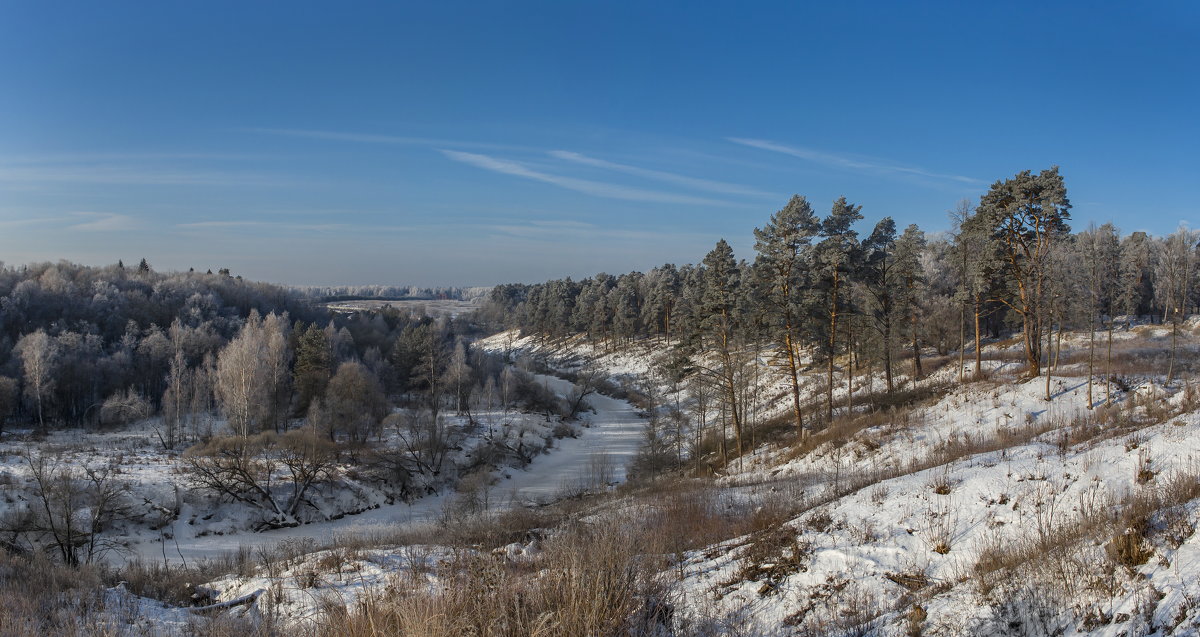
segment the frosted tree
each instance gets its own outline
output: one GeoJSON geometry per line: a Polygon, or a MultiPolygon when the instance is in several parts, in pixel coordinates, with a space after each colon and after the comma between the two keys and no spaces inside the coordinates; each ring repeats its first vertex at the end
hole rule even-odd
{"type": "Polygon", "coordinates": [[[737,350],[735,339],[738,327],[736,311],[740,281],[740,275],[731,247],[722,238],[703,260],[704,272],[704,285],[703,302],[705,318],[702,324],[704,345],[716,355],[716,366],[707,370],[719,383],[726,413],[731,418],[739,457],[742,450],[742,435],[743,425],[739,406],[737,350]]]}
{"type": "Polygon", "coordinates": [[[896,263],[895,270],[901,292],[898,296],[899,307],[908,320],[911,348],[914,380],[920,379],[923,375],[920,341],[921,302],[923,297],[925,278],[920,256],[926,245],[924,232],[915,224],[910,224],[896,242],[895,259],[896,263]]]}
{"type": "Polygon", "coordinates": [[[817,276],[816,285],[822,295],[823,312],[828,319],[828,331],[825,336],[827,363],[827,420],[833,422],[833,380],[836,363],[839,321],[847,306],[845,289],[853,277],[855,266],[860,257],[860,247],[856,232],[852,228],[853,224],[862,219],[861,207],[849,203],[844,196],[834,202],[830,215],[822,220],[821,231],[822,241],[816,246],[813,272],[817,276]]]}
{"type": "Polygon", "coordinates": [[[177,347],[171,361],[166,381],[166,386],[162,398],[162,416],[164,431],[161,441],[165,449],[174,449],[191,405],[190,401],[192,390],[191,386],[192,371],[188,368],[182,347],[177,347]]]}
{"type": "Polygon", "coordinates": [[[455,343],[446,374],[448,385],[453,388],[457,415],[470,414],[470,400],[473,388],[472,376],[473,371],[468,361],[467,348],[466,343],[460,339],[455,343]]]}
{"type": "Polygon", "coordinates": [[[352,441],[365,441],[371,433],[379,433],[379,427],[387,410],[386,400],[378,380],[363,363],[353,361],[342,363],[330,381],[325,396],[324,406],[328,423],[329,440],[335,440],[337,433],[345,433],[352,441]]]}
{"type": "Polygon", "coordinates": [[[257,313],[252,311],[239,333],[219,354],[216,365],[216,393],[231,429],[238,435],[245,437],[259,430],[268,414],[270,398],[270,392],[267,346],[262,320],[257,313]]]}
{"type": "MultiPolygon", "coordinates": [[[[1111,358],[1113,315],[1116,305],[1116,296],[1112,284],[1119,276],[1119,234],[1111,222],[1098,227],[1093,223],[1077,237],[1076,246],[1085,276],[1087,318],[1089,329],[1088,375],[1087,397],[1088,409],[1093,408],[1093,384],[1095,372],[1096,336],[1097,319],[1102,317],[1107,327],[1108,341],[1108,355],[1107,359],[1109,372],[1106,376],[1111,374],[1111,358]]],[[[1111,400],[1110,389],[1106,389],[1106,399],[1111,400]]],[[[1106,382],[1106,388],[1111,386],[1106,382]]]]}
{"type": "Polygon", "coordinates": [[[287,313],[279,315],[272,313],[263,320],[264,360],[267,375],[268,411],[267,418],[277,433],[286,429],[291,393],[291,373],[292,351],[290,345],[290,325],[287,313]]]}
{"type": "Polygon", "coordinates": [[[821,227],[806,198],[795,194],[784,208],[775,213],[765,227],[753,230],[756,238],[755,249],[758,254],[754,267],[759,282],[769,336],[775,341],[776,355],[782,361],[787,372],[790,385],[793,415],[798,436],[802,439],[805,431],[801,405],[799,352],[802,342],[803,319],[801,313],[802,298],[807,288],[806,272],[811,253],[812,240],[821,227]]]}
{"type": "Polygon", "coordinates": [[[1153,239],[1145,232],[1137,231],[1124,238],[1120,245],[1120,264],[1118,300],[1117,305],[1120,312],[1136,316],[1148,315],[1153,311],[1154,294],[1153,283],[1157,260],[1153,239]]]}
{"type": "Polygon", "coordinates": [[[893,362],[895,319],[897,311],[897,295],[902,291],[901,283],[897,278],[895,251],[896,229],[894,221],[888,216],[877,223],[871,234],[862,242],[863,254],[860,264],[860,281],[865,292],[867,306],[872,327],[879,337],[885,380],[886,391],[890,394],[894,391],[893,362]]]}
{"type": "Polygon", "coordinates": [[[214,407],[216,368],[215,358],[210,354],[206,354],[201,363],[193,371],[191,387],[190,404],[191,424],[193,437],[206,439],[211,437],[212,414],[214,407]]]}
{"type": "Polygon", "coordinates": [[[39,429],[45,431],[44,405],[54,388],[56,368],[60,353],[57,342],[42,329],[24,336],[17,342],[16,349],[20,356],[23,368],[26,394],[37,404],[39,429]]]}
{"type": "Polygon", "coordinates": [[[1157,302],[1163,309],[1165,323],[1169,321],[1172,328],[1172,342],[1166,381],[1168,385],[1173,382],[1177,356],[1179,327],[1188,312],[1195,283],[1197,268],[1197,248],[1200,241],[1200,232],[1182,227],[1161,241],[1158,263],[1155,270],[1154,287],[1157,302]]]}
{"type": "Polygon", "coordinates": [[[671,344],[673,316],[681,285],[678,271],[674,265],[668,264],[651,271],[649,288],[643,309],[642,323],[654,331],[665,335],[668,348],[671,344]]]}

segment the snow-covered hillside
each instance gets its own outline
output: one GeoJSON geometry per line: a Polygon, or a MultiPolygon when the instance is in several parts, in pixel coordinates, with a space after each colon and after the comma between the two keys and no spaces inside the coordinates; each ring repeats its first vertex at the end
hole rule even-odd
{"type": "MultiPolygon", "coordinates": [[[[898,375],[896,399],[888,399],[878,373],[857,372],[850,397],[844,369],[837,368],[837,418],[821,423],[823,369],[807,369],[803,381],[810,424],[801,440],[790,425],[785,381],[766,353],[753,357],[761,379],[750,408],[759,435],[742,456],[727,459],[712,446],[678,446],[678,465],[615,490],[648,441],[647,425],[681,413],[685,429],[698,427],[693,394],[661,372],[670,350],[659,340],[608,348],[572,339],[549,342],[503,333],[481,341],[482,347],[639,402],[584,392],[588,408],[566,438],[556,438],[524,468],[509,467],[409,503],[374,501],[360,513],[257,534],[231,523],[228,508],[203,511],[185,496],[181,514],[153,531],[132,529],[148,520],[130,522],[129,552],[148,560],[189,563],[241,549],[236,565],[196,586],[212,616],[290,631],[328,631],[340,612],[347,627],[406,618],[430,622],[454,610],[466,619],[431,634],[470,630],[472,613],[508,613],[515,598],[535,609],[565,603],[553,592],[577,584],[632,614],[626,633],[676,635],[1200,635],[1200,420],[1200,335],[1190,323],[1181,342],[1181,376],[1168,384],[1157,371],[1168,333],[1155,326],[1138,327],[1115,334],[1113,378],[1094,376],[1089,397],[1085,336],[1067,335],[1052,378],[1023,379],[1013,343],[990,343],[978,380],[953,357],[930,356],[929,372],[918,381],[898,375]],[[563,556],[601,546],[597,533],[622,547],[606,566],[563,556]],[[605,382],[580,378],[598,369],[605,382]]],[[[119,448],[123,478],[157,510],[171,509],[178,476],[172,459],[154,451],[148,431],[135,429],[102,442],[82,434],[60,434],[44,442],[90,462],[119,448]]],[[[120,586],[104,593],[137,625],[182,635],[198,616],[185,608],[162,608],[120,586]]],[[[581,385],[543,373],[536,381],[568,401],[579,396],[581,385]]],[[[9,444],[4,469],[9,485],[25,481],[17,446],[9,444]]],[[[525,426],[553,429],[542,414],[525,414],[525,426]]],[[[513,626],[537,626],[536,616],[506,616],[513,626]]],[[[566,626],[555,610],[540,621],[566,626]]],[[[710,410],[710,434],[720,414],[710,410]]]]}

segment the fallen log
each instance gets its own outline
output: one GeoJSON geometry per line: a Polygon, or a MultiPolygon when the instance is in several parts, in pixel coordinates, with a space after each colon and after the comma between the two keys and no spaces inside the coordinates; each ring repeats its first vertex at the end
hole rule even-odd
{"type": "Polygon", "coordinates": [[[193,614],[205,614],[218,611],[254,603],[265,591],[265,589],[259,589],[249,594],[232,600],[204,606],[190,608],[186,609],[193,614]]]}

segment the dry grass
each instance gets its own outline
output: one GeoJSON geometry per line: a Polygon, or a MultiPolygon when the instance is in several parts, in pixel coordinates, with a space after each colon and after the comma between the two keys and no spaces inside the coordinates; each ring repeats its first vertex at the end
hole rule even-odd
{"type": "Polygon", "coordinates": [[[645,539],[630,520],[613,520],[593,525],[574,524],[544,543],[544,550],[533,565],[509,565],[489,555],[465,551],[441,573],[441,583],[432,589],[398,582],[388,593],[371,596],[349,611],[329,615],[319,632],[350,637],[393,635],[431,637],[473,635],[484,637],[544,635],[646,635],[670,621],[671,609],[652,565],[643,560],[645,539]]]}
{"type": "Polygon", "coordinates": [[[28,557],[0,554],[0,621],[0,635],[19,637],[42,635],[59,635],[68,637],[92,635],[117,635],[116,631],[103,623],[101,613],[105,606],[100,572],[92,567],[68,568],[38,555],[28,557]]]}
{"type": "MultiPolygon", "coordinates": [[[[1056,590],[1071,594],[1106,578],[1114,578],[1113,567],[1132,570],[1154,557],[1156,544],[1175,548],[1195,531],[1180,508],[1200,496],[1200,468],[1193,467],[1187,470],[1174,471],[1137,490],[1123,500],[1115,502],[1106,494],[1085,494],[1077,506],[1079,514],[1068,520],[1038,515],[1035,531],[1021,538],[1005,541],[995,535],[984,542],[972,572],[979,592],[987,598],[997,588],[1016,580],[1048,580],[1056,590]],[[1103,547],[1099,554],[1106,559],[1096,560],[1095,547],[1103,547]]],[[[1055,502],[1051,493],[1046,501],[1037,504],[1043,507],[1066,506],[1055,502]]]]}

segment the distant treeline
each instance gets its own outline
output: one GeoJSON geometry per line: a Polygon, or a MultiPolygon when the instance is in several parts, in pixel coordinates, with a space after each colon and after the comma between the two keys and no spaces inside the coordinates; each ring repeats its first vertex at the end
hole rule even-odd
{"type": "MultiPolygon", "coordinates": [[[[434,424],[443,403],[465,411],[472,396],[498,392],[505,384],[502,362],[467,347],[472,325],[446,317],[435,319],[392,306],[343,316],[329,311],[308,295],[286,287],[242,279],[229,273],[157,272],[148,264],[93,267],[64,262],[0,268],[0,432],[10,423],[32,424],[42,431],[61,425],[121,424],[160,414],[164,446],[171,447],[220,433],[212,427],[218,414],[244,436],[266,430],[281,432],[305,422],[332,439],[360,439],[365,431],[377,431],[391,404],[416,403],[427,409],[434,424]]],[[[508,405],[522,397],[506,390],[498,400],[508,405]]],[[[465,297],[464,288],[446,290],[465,297]]]]}
{"type": "Polygon", "coordinates": [[[456,300],[469,301],[485,297],[490,293],[492,287],[435,287],[363,285],[361,286],[298,286],[290,288],[304,297],[325,302],[333,302],[359,300],[379,300],[390,301],[413,300],[456,300]]]}
{"type": "Polygon", "coordinates": [[[180,349],[193,365],[213,356],[223,344],[234,338],[250,315],[286,315],[297,322],[326,324],[330,313],[307,299],[280,286],[245,280],[224,270],[217,274],[194,272],[157,273],[144,260],[137,266],[114,265],[94,267],[62,261],[7,267],[0,263],[0,426],[7,415],[40,411],[40,420],[79,422],[97,415],[105,398],[130,390],[157,401],[163,392],[173,352],[180,349]]]}

